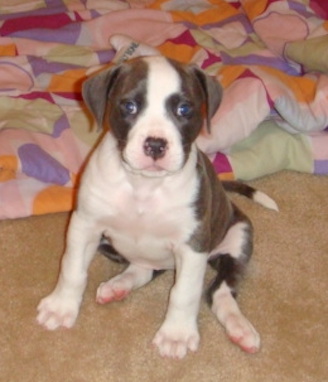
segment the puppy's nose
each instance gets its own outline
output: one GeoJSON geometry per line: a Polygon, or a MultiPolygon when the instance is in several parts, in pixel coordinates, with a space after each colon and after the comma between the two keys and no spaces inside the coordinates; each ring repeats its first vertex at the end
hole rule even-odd
{"type": "Polygon", "coordinates": [[[144,153],[148,156],[152,157],[155,160],[162,158],[165,154],[167,147],[167,142],[164,138],[149,137],[145,140],[143,150],[144,148],[144,153]]]}

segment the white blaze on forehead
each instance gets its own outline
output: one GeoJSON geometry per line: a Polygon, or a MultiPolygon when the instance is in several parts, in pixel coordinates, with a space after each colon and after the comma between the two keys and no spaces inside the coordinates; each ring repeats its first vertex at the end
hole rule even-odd
{"type": "Polygon", "coordinates": [[[181,90],[180,85],[181,80],[179,74],[171,64],[163,57],[147,57],[143,59],[148,65],[147,90],[147,103],[152,111],[158,110],[158,108],[165,109],[165,100],[173,94],[178,92],[181,90]]]}
{"type": "MultiPolygon", "coordinates": [[[[128,133],[127,143],[123,153],[125,161],[129,166],[135,170],[144,171],[154,166],[153,159],[146,153],[144,148],[146,139],[150,137],[161,138],[166,142],[166,148],[165,155],[156,161],[156,165],[164,171],[172,173],[181,169],[184,163],[185,158],[183,148],[181,142],[181,132],[177,126],[173,118],[169,115],[168,110],[167,100],[173,95],[181,92],[181,79],[177,70],[163,57],[147,57],[142,60],[147,64],[146,91],[145,95],[146,99],[145,106],[128,133]]],[[[152,174],[157,174],[154,170],[152,174]]]]}

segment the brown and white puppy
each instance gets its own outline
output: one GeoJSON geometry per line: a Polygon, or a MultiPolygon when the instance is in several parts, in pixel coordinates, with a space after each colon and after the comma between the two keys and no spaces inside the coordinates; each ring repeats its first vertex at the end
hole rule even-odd
{"type": "MultiPolygon", "coordinates": [[[[100,285],[97,292],[97,300],[100,304],[122,299],[133,290],[146,284],[163,270],[175,269],[176,279],[171,291],[166,316],[153,341],[162,356],[183,358],[188,350],[195,351],[199,343],[197,318],[207,262],[218,271],[208,290],[208,300],[215,315],[225,328],[230,338],[247,352],[256,352],[260,345],[260,336],[240,311],[235,299],[237,282],[252,253],[252,226],[247,218],[227,197],[207,157],[197,149],[195,142],[205,120],[209,123],[221,100],[222,91],[218,83],[199,69],[160,57],[152,56],[135,60],[113,67],[85,81],[83,95],[99,126],[104,125],[111,127],[93,154],[84,172],[80,186],[77,206],[72,215],[67,236],[67,244],[57,285],[52,293],[41,301],[38,307],[38,322],[51,330],[61,327],[72,327],[76,320],[87,280],[88,267],[99,246],[111,259],[128,263],[124,272],[100,285]]],[[[275,203],[263,194],[245,185],[243,190],[228,182],[226,187],[244,194],[271,208],[276,208],[275,203]]]]}

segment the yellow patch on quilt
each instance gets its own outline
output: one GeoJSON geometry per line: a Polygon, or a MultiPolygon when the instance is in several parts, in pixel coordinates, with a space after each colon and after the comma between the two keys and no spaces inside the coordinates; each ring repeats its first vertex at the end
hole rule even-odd
{"type": "Polygon", "coordinates": [[[16,178],[16,174],[18,165],[18,161],[16,156],[12,155],[4,155],[0,156],[0,182],[3,182],[16,178]]]}
{"type": "Polygon", "coordinates": [[[56,185],[53,185],[46,188],[40,192],[36,195],[33,204],[33,215],[39,215],[47,213],[52,213],[60,211],[68,211],[72,210],[74,204],[75,196],[75,191],[74,189],[56,185]]]}
{"type": "Polygon", "coordinates": [[[82,66],[83,65],[88,66],[92,58],[93,53],[90,47],[76,45],[64,44],[55,44],[49,51],[47,54],[47,61],[56,63],[60,62],[61,63],[74,64],[82,66]]]}

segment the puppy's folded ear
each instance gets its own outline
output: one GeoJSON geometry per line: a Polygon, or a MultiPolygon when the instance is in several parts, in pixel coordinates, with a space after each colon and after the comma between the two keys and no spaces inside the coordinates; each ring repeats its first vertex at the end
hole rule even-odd
{"type": "Polygon", "coordinates": [[[88,79],[83,83],[82,92],[82,96],[86,104],[94,116],[99,128],[102,128],[107,107],[109,94],[117,78],[120,71],[120,66],[114,66],[114,67],[96,74],[88,79]]]}
{"type": "Polygon", "coordinates": [[[193,68],[196,77],[198,80],[203,90],[205,96],[207,109],[206,116],[207,129],[210,134],[211,119],[216,112],[220,104],[222,99],[223,91],[222,87],[219,82],[215,78],[208,75],[203,71],[197,67],[193,68]]]}

